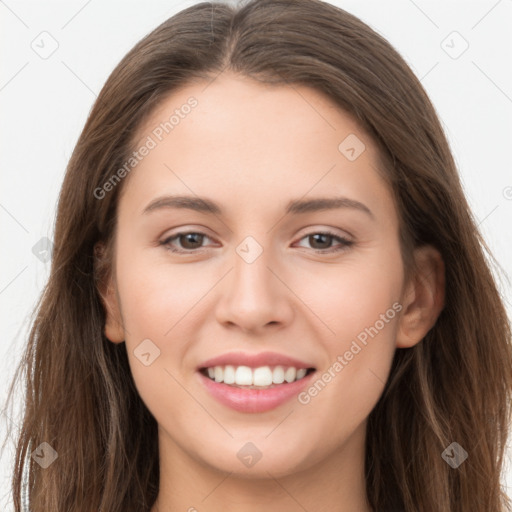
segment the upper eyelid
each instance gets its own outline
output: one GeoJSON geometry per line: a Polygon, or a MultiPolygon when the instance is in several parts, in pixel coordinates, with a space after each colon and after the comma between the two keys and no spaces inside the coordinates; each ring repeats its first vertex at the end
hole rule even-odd
{"type": "Polygon", "coordinates": [[[162,241],[162,243],[166,243],[170,240],[179,238],[180,236],[184,236],[188,234],[198,234],[210,239],[211,240],[213,240],[213,237],[199,230],[183,230],[185,231],[180,231],[164,237],[162,241]]]}
{"type": "MultiPolygon", "coordinates": [[[[312,224],[300,229],[304,231],[300,238],[302,238],[310,234],[314,234],[322,232],[330,232],[335,236],[352,239],[355,238],[349,231],[337,227],[333,227],[325,225],[312,224]],[[338,234],[337,231],[341,231],[338,234]],[[324,227],[317,227],[322,226],[324,227]]],[[[202,225],[198,227],[185,228],[179,227],[174,229],[181,229],[173,233],[174,234],[164,236],[162,239],[164,241],[175,236],[192,233],[202,234],[210,238],[216,238],[208,233],[210,230],[202,225]]]]}

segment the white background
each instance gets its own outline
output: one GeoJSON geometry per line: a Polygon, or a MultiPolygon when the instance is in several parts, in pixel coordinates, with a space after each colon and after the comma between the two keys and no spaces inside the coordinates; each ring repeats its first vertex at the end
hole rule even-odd
{"type": "MultiPolygon", "coordinates": [[[[2,53],[0,60],[1,149],[0,228],[1,245],[0,260],[0,405],[4,405],[7,385],[26,339],[29,316],[48,274],[50,263],[42,263],[32,252],[32,248],[44,235],[53,240],[53,224],[58,194],[67,162],[89,111],[101,87],[116,64],[137,41],[174,13],[198,2],[170,0],[153,2],[81,0],[61,2],[0,0],[0,33],[2,53]],[[48,35],[39,36],[44,30],[59,44],[57,49],[48,59],[43,59],[30,47],[45,37],[47,49],[51,43],[48,35]]],[[[385,1],[338,0],[330,2],[358,16],[393,44],[421,80],[441,119],[458,165],[467,196],[487,242],[506,274],[512,275],[512,244],[510,233],[512,214],[512,176],[509,153],[512,140],[512,0],[451,1],[401,0],[385,1]],[[451,58],[462,49],[463,40],[452,31],[458,32],[470,46],[457,58],[451,58]]],[[[9,444],[0,461],[0,510],[12,510],[9,495],[13,447],[9,444]]],[[[510,282],[500,276],[500,286],[506,298],[508,311],[512,313],[512,296],[510,282]]],[[[0,434],[4,440],[6,424],[20,420],[16,410],[11,417],[0,417],[0,434]]],[[[509,461],[505,484],[512,487],[512,474],[509,461]]]]}

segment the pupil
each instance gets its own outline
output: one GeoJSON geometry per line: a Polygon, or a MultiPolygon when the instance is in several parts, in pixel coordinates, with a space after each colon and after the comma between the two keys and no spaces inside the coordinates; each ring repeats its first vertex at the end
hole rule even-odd
{"type": "MultiPolygon", "coordinates": [[[[194,240],[192,240],[192,247],[187,247],[187,244],[190,242],[189,237],[199,237],[203,236],[197,233],[190,233],[182,236],[186,237],[185,238],[186,243],[184,244],[185,248],[196,248],[194,245],[194,240]]],[[[201,241],[202,240],[199,240],[199,246],[201,241]]],[[[197,239],[195,242],[197,243],[197,239]]]]}
{"type": "MultiPolygon", "coordinates": [[[[321,237],[325,238],[330,239],[331,235],[323,234],[314,234],[309,237],[315,239],[315,237],[321,237]]],[[[329,243],[324,241],[324,244],[329,245],[329,243]]],[[[328,247],[316,247],[322,249],[328,247]]],[[[318,242],[317,241],[316,239],[314,243],[318,242]]],[[[311,245],[314,247],[314,244],[311,245]]],[[[321,244],[322,244],[321,240],[320,243],[321,244]]]]}

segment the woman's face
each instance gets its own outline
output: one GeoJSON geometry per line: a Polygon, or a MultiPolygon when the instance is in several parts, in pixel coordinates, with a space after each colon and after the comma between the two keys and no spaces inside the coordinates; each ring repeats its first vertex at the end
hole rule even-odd
{"type": "Polygon", "coordinates": [[[284,475],[309,468],[364,439],[366,420],[383,391],[397,343],[396,336],[404,292],[404,272],[399,243],[398,217],[390,191],[378,173],[376,147],[356,123],[320,93],[303,86],[269,86],[225,73],[210,83],[192,84],[172,94],[157,109],[138,134],[136,164],[126,179],[119,204],[114,277],[116,296],[106,331],[111,341],[125,341],[131,369],[140,396],[159,424],[160,447],[173,454],[224,471],[255,476],[284,475]],[[316,370],[293,383],[281,380],[298,378],[290,368],[316,370]],[[255,378],[260,390],[236,386],[255,378]],[[218,366],[212,381],[201,368],[218,366]],[[117,329],[112,320],[118,307],[122,328],[117,329]],[[187,196],[187,200],[170,200],[175,196],[187,196]],[[320,208],[322,200],[334,203],[320,208]]]}

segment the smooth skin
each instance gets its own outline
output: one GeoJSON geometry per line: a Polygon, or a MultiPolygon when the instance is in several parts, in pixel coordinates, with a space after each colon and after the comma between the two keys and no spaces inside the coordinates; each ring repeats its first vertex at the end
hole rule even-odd
{"type": "Polygon", "coordinates": [[[373,142],[354,120],[319,92],[304,86],[270,86],[226,71],[210,83],[196,82],[170,94],[139,130],[138,145],[192,96],[199,102],[138,164],[126,179],[119,204],[112,276],[102,287],[107,313],[105,336],[114,343],[125,342],[131,369],[140,396],[159,424],[160,494],[151,512],[191,511],[226,512],[282,512],[309,511],[371,512],[366,499],[364,470],[366,420],[383,392],[395,350],[418,344],[438,318],[444,302],[444,264],[438,251],[426,245],[413,254],[420,270],[406,283],[400,249],[397,211],[389,188],[377,171],[377,153],[373,142]],[[295,398],[273,410],[257,414],[236,412],[216,401],[205,389],[195,369],[205,360],[232,351],[258,352],[273,351],[310,362],[321,376],[366,328],[374,325],[397,302],[402,308],[307,405],[295,398]],[[289,200],[342,197],[363,203],[372,213],[350,207],[284,215],[289,200]],[[144,213],[150,202],[168,195],[201,196],[217,202],[223,213],[217,214],[161,206],[144,213]],[[352,162],[337,147],[351,133],[365,144],[365,150],[352,162]],[[133,352],[147,338],[159,348],[161,354],[147,367],[133,352]],[[251,264],[239,255],[236,249],[250,235],[263,251],[251,264]],[[236,454],[250,441],[263,455],[251,468],[244,465],[236,454]],[[347,245],[333,237],[309,236],[327,230],[353,243],[347,245]],[[179,237],[168,240],[179,232],[205,233],[205,237],[179,237]],[[174,254],[169,248],[187,252],[174,254]]]}

